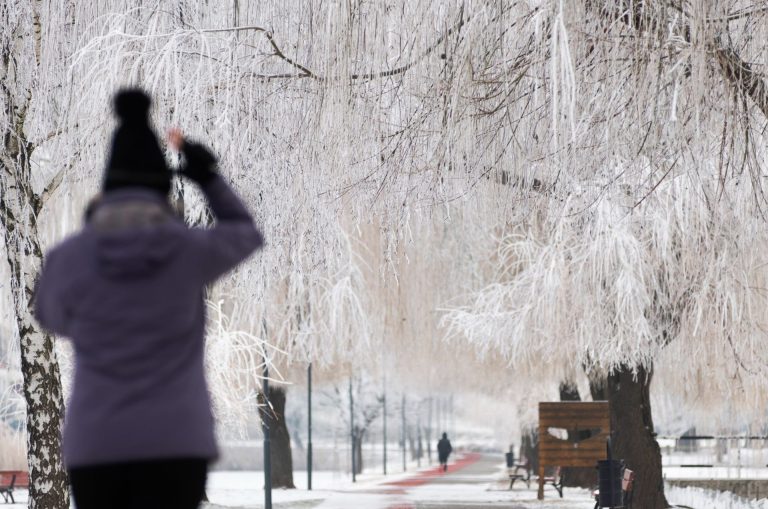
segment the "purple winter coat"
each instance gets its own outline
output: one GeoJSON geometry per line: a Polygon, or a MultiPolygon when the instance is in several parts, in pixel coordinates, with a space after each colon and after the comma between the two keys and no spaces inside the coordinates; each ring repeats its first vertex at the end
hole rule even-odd
{"type": "Polygon", "coordinates": [[[45,328],[72,340],[75,353],[75,374],[72,395],[66,413],[63,435],[63,454],[69,468],[148,459],[193,458],[213,459],[218,455],[214,434],[214,425],[204,373],[204,287],[240,263],[264,243],[261,235],[244,205],[220,176],[216,176],[202,188],[218,221],[211,229],[189,228],[173,214],[164,196],[154,191],[134,187],[108,192],[94,209],[84,229],[49,252],[36,288],[36,317],[45,328]]]}

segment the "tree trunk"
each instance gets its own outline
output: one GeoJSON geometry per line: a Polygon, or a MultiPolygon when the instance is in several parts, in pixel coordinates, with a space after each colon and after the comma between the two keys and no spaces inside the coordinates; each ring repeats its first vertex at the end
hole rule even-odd
{"type": "Polygon", "coordinates": [[[263,413],[270,432],[271,449],[270,450],[272,486],[276,488],[295,488],[293,480],[293,469],[290,436],[287,427],[285,417],[286,391],[279,387],[269,386],[269,401],[271,409],[263,413]]]}
{"type": "Polygon", "coordinates": [[[423,458],[424,454],[423,437],[420,426],[420,424],[418,428],[417,439],[417,458],[419,461],[423,458]]]}
{"type": "MultiPolygon", "coordinates": [[[[564,486],[571,487],[593,488],[597,483],[597,474],[594,467],[563,467],[561,473],[564,486]]],[[[577,386],[567,383],[561,383],[559,390],[561,401],[582,401],[577,386]]],[[[568,436],[569,440],[576,440],[578,437],[573,436],[575,432],[568,430],[568,436]]]]}
{"type": "Polygon", "coordinates": [[[613,458],[624,460],[627,467],[636,473],[633,498],[633,506],[645,509],[662,509],[669,507],[664,494],[660,447],[656,441],[651,411],[649,390],[653,372],[638,367],[636,379],[630,368],[625,366],[608,376],[607,387],[611,410],[612,442],[613,458]]]}
{"type": "Polygon", "coordinates": [[[538,429],[532,429],[530,430],[525,430],[522,435],[520,450],[520,461],[524,458],[527,460],[529,467],[529,471],[534,472],[538,472],[539,466],[539,456],[538,429]]]}
{"type": "MultiPolygon", "coordinates": [[[[39,245],[35,211],[27,199],[31,181],[19,182],[23,177],[29,175],[29,161],[22,157],[13,157],[6,142],[6,154],[19,161],[21,166],[14,169],[20,173],[14,183],[0,178],[0,222],[3,226],[6,254],[11,273],[11,284],[16,321],[20,342],[21,363],[27,420],[28,458],[30,475],[29,508],[64,509],[69,507],[68,478],[63,466],[60,444],[60,432],[64,409],[58,362],[54,348],[54,337],[39,330],[32,316],[32,310],[35,284],[42,259],[42,253],[39,245]]],[[[3,166],[7,167],[3,157],[3,166]]]]}
{"type": "Polygon", "coordinates": [[[58,364],[55,354],[53,337],[35,330],[33,325],[27,322],[21,335],[23,384],[27,410],[28,458],[30,473],[29,500],[28,507],[32,509],[69,509],[69,488],[68,477],[63,465],[60,445],[61,441],[60,432],[64,408],[58,364]]]}
{"type": "Polygon", "coordinates": [[[363,439],[365,434],[364,431],[356,427],[355,432],[355,438],[354,451],[353,453],[355,457],[355,474],[361,474],[363,470],[363,460],[362,447],[363,439]]]}
{"type": "Polygon", "coordinates": [[[0,48],[0,80],[2,93],[0,101],[7,116],[2,135],[3,144],[0,150],[0,215],[5,251],[10,270],[10,284],[20,345],[23,388],[26,403],[28,452],[30,479],[28,508],[69,509],[68,479],[61,456],[60,431],[64,408],[58,363],[55,353],[53,336],[38,330],[32,314],[35,283],[42,261],[37,225],[37,217],[52,186],[39,195],[32,189],[31,156],[34,148],[26,138],[25,119],[32,99],[35,67],[39,63],[40,33],[39,3],[35,2],[19,8],[16,20],[6,19],[7,12],[0,12],[0,42],[9,41],[0,48]],[[20,62],[25,68],[21,73],[17,67],[20,62]]]}
{"type": "Polygon", "coordinates": [[[417,450],[416,441],[413,434],[411,430],[409,430],[408,437],[408,444],[410,452],[411,459],[414,460],[418,459],[418,455],[417,450]]]}
{"type": "Polygon", "coordinates": [[[590,376],[589,381],[590,391],[593,401],[608,401],[609,399],[607,379],[604,377],[596,377],[590,376]]]}
{"type": "MultiPolygon", "coordinates": [[[[16,321],[20,342],[21,364],[27,419],[28,459],[31,478],[29,490],[29,508],[62,509],[69,507],[68,479],[62,461],[60,443],[60,431],[64,408],[58,363],[55,352],[53,336],[38,330],[32,315],[32,310],[35,284],[42,258],[42,254],[37,237],[36,214],[26,199],[29,181],[19,183],[20,174],[15,182],[0,181],[0,222],[3,226],[6,254],[11,273],[11,285],[16,321]]],[[[29,162],[17,157],[23,167],[14,169],[29,176],[29,162]]],[[[14,157],[6,142],[6,154],[14,157]]]]}

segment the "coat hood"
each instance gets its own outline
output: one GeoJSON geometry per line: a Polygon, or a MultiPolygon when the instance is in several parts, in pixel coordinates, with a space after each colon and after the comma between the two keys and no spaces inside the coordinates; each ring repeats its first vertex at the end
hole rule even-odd
{"type": "Polygon", "coordinates": [[[156,193],[135,190],[118,193],[104,198],[102,202],[95,207],[89,219],[89,225],[96,237],[96,249],[99,271],[110,279],[134,278],[152,275],[173,260],[179,248],[181,241],[178,228],[174,228],[177,219],[167,203],[156,193]]]}

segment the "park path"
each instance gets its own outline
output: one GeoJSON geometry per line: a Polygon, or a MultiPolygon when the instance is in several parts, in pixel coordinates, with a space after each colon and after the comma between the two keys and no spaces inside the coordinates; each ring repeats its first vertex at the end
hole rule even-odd
{"type": "Polygon", "coordinates": [[[321,509],[432,509],[477,509],[482,508],[505,509],[592,509],[594,504],[583,490],[570,493],[566,489],[566,499],[560,499],[554,491],[547,491],[545,503],[537,501],[534,484],[529,488],[523,483],[517,483],[514,490],[509,490],[503,475],[504,470],[499,456],[475,453],[460,455],[449,467],[448,472],[443,472],[437,467],[419,471],[409,476],[352,491],[336,492],[316,508],[321,509]]]}

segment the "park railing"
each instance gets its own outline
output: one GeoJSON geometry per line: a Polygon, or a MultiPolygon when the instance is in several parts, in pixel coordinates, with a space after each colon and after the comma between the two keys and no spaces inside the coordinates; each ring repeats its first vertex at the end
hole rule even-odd
{"type": "Polygon", "coordinates": [[[676,437],[662,436],[656,437],[662,451],[662,465],[665,472],[675,477],[704,477],[716,479],[751,479],[768,478],[768,436],[723,436],[693,435],[676,437]]]}

